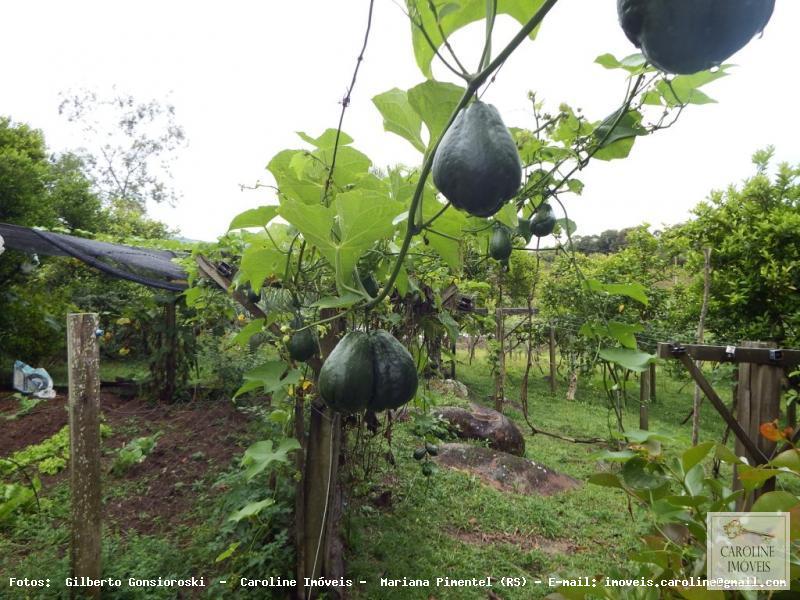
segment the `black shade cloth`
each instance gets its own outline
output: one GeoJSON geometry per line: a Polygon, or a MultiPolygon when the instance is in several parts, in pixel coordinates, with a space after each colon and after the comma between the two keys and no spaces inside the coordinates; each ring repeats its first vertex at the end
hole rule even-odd
{"type": "Polygon", "coordinates": [[[132,281],[150,287],[183,292],[187,287],[187,272],[172,260],[183,255],[171,251],[136,247],[93,240],[14,225],[0,223],[0,233],[6,247],[28,253],[55,256],[68,256],[73,257],[111,276],[132,281]]]}

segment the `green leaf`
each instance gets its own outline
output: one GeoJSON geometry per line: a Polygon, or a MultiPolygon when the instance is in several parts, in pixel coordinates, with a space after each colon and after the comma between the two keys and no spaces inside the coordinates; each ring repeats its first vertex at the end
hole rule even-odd
{"type": "Polygon", "coordinates": [[[565,232],[566,235],[571,236],[577,231],[577,224],[573,220],[565,218],[561,218],[556,220],[556,225],[560,230],[565,232]]]}
{"type": "Polygon", "coordinates": [[[792,509],[800,505],[800,499],[794,494],[784,491],[771,491],[762,495],[755,501],[751,510],[754,512],[788,512],[792,509]]]}
{"type": "Polygon", "coordinates": [[[629,450],[623,450],[621,451],[605,451],[598,454],[595,458],[599,460],[611,461],[616,462],[624,462],[638,455],[636,452],[629,450]]]}
{"type": "Polygon", "coordinates": [[[681,462],[684,472],[687,473],[696,465],[702,461],[716,444],[713,442],[706,442],[685,450],[681,458],[681,462]]]}
{"type": "Polygon", "coordinates": [[[258,293],[262,287],[265,280],[269,276],[282,273],[285,266],[285,256],[279,252],[273,247],[268,247],[248,246],[243,253],[239,271],[237,274],[237,281],[241,283],[249,282],[253,292],[258,293]]]}
{"type": "MultiPolygon", "coordinates": [[[[432,79],[431,65],[437,51],[444,43],[437,24],[436,16],[429,6],[428,0],[408,0],[409,10],[415,20],[419,21],[430,39],[430,43],[420,28],[411,22],[412,43],[417,64],[427,78],[432,79]]],[[[444,35],[449,36],[466,25],[484,19],[486,15],[486,0],[433,0],[444,35]]],[[[544,0],[497,0],[497,14],[508,14],[521,24],[525,24],[538,10],[544,4],[544,0]]],[[[539,28],[530,33],[530,38],[534,39],[539,28]]]]}
{"type": "Polygon", "coordinates": [[[625,489],[621,481],[616,474],[603,472],[593,474],[589,477],[588,482],[595,485],[614,488],[625,489]]]}
{"type": "Polygon", "coordinates": [[[495,220],[503,224],[513,231],[516,227],[518,223],[519,217],[518,218],[516,207],[514,203],[506,203],[494,216],[495,220]]]}
{"type": "Polygon", "coordinates": [[[273,176],[282,195],[305,204],[319,204],[322,195],[325,172],[320,176],[313,179],[299,177],[292,166],[292,162],[296,155],[306,156],[307,152],[303,150],[284,150],[276,155],[270,162],[267,167],[273,176]]]}
{"type": "Polygon", "coordinates": [[[660,487],[666,482],[665,478],[649,470],[647,461],[642,458],[634,458],[625,463],[622,468],[621,473],[623,479],[628,486],[638,490],[652,490],[660,487]]]}
{"type": "Polygon", "coordinates": [[[742,462],[740,458],[737,455],[724,445],[717,443],[715,453],[715,458],[729,464],[737,464],[742,462]]]}
{"type": "Polygon", "coordinates": [[[299,370],[294,369],[290,369],[286,363],[280,360],[274,360],[265,363],[251,370],[244,374],[245,384],[234,394],[234,399],[244,393],[250,391],[261,388],[265,394],[272,394],[289,385],[297,384],[302,378],[299,370]]]}
{"type": "Polygon", "coordinates": [[[215,564],[223,561],[230,557],[235,551],[237,549],[241,542],[234,542],[229,545],[227,549],[218,555],[215,560],[215,564]]]}
{"type": "Polygon", "coordinates": [[[245,325],[237,334],[232,341],[235,345],[243,346],[247,345],[250,339],[255,335],[263,331],[266,321],[265,319],[254,319],[245,325]]]}
{"type": "Polygon", "coordinates": [[[266,227],[269,223],[278,213],[278,206],[270,205],[247,210],[234,217],[229,226],[228,231],[244,228],[261,227],[266,227]]]}
{"type": "MultiPolygon", "coordinates": [[[[431,224],[432,231],[425,231],[424,235],[430,245],[442,258],[453,272],[460,272],[463,264],[462,244],[463,230],[466,224],[466,218],[462,212],[450,208],[431,224]],[[444,234],[440,236],[437,232],[444,234]]],[[[423,207],[423,218],[426,220],[430,219],[442,208],[442,204],[432,198],[426,198],[423,207]]]]}
{"type": "Polygon", "coordinates": [[[301,448],[300,443],[294,438],[284,438],[276,448],[272,439],[257,442],[248,447],[243,456],[242,462],[242,466],[246,468],[245,473],[246,478],[250,480],[263,471],[274,464],[289,464],[288,453],[301,448]]]}
{"type": "Polygon", "coordinates": [[[617,295],[626,296],[640,302],[646,306],[650,303],[646,294],[647,290],[642,284],[635,282],[622,284],[618,284],[611,283],[607,284],[595,279],[588,279],[587,282],[589,291],[611,295],[617,295]]]}
{"type": "Polygon", "coordinates": [[[428,80],[408,90],[408,100],[411,106],[421,118],[428,130],[428,145],[439,138],[452,113],[466,90],[461,87],[450,83],[428,80]]]}
{"type": "Polygon", "coordinates": [[[638,324],[632,324],[613,321],[609,321],[607,327],[607,332],[608,336],[617,341],[623,346],[630,349],[637,349],[637,342],[634,334],[643,330],[642,326],[638,324]]]}
{"type": "Polygon", "coordinates": [[[347,293],[338,297],[329,296],[324,297],[311,304],[311,307],[324,308],[344,308],[349,307],[364,299],[363,296],[353,293],[347,293]]]}
{"type": "Polygon", "coordinates": [[[781,453],[770,462],[770,466],[777,467],[784,467],[800,473],[800,451],[796,449],[792,448],[781,453]]]}
{"type": "Polygon", "coordinates": [[[744,489],[750,491],[760,487],[769,479],[785,472],[778,469],[773,469],[761,467],[753,467],[743,464],[737,466],[739,478],[744,489]]]}
{"type": "Polygon", "coordinates": [[[639,372],[645,371],[656,359],[655,355],[650,354],[627,348],[602,348],[599,352],[599,356],[603,359],[629,370],[639,372]]]}
{"type": "Polygon", "coordinates": [[[238,522],[245,518],[255,517],[260,511],[269,506],[273,505],[275,501],[271,498],[267,498],[267,499],[257,502],[250,503],[238,511],[232,514],[227,520],[230,521],[238,522]]]}
{"type": "Polygon", "coordinates": [[[728,75],[725,71],[726,66],[713,72],[709,70],[687,75],[678,75],[669,81],[663,80],[658,83],[656,88],[670,107],[682,104],[704,104],[717,102],[698,90],[698,88],[728,75]]]}
{"type": "Polygon", "coordinates": [[[625,158],[630,154],[636,136],[647,135],[647,130],[641,126],[642,115],[637,111],[627,110],[623,116],[618,119],[619,111],[615,112],[598,125],[593,134],[601,148],[594,154],[594,158],[602,160],[611,160],[625,158]]]}
{"type": "Polygon", "coordinates": [[[419,115],[409,103],[407,92],[394,88],[386,92],[375,96],[371,99],[383,117],[384,129],[399,135],[411,143],[420,152],[425,152],[425,145],[421,138],[421,128],[422,122],[419,115]]]}
{"type": "Polygon", "coordinates": [[[350,145],[354,140],[346,133],[333,128],[327,128],[318,138],[314,138],[303,132],[297,132],[297,135],[306,142],[321,150],[328,150],[333,148],[337,143],[337,136],[339,147],[350,145]]]}

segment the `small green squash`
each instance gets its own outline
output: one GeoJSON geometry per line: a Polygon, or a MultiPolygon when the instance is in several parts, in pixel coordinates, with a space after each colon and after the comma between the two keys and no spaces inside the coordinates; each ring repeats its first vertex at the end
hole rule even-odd
{"type": "Polygon", "coordinates": [[[555,214],[549,204],[545,203],[539,206],[530,223],[530,229],[533,235],[539,237],[543,237],[552,234],[555,228],[556,222],[555,214]]]}
{"type": "Polygon", "coordinates": [[[509,230],[504,226],[500,225],[500,226],[495,227],[489,246],[489,253],[492,258],[499,261],[505,261],[510,257],[512,250],[512,242],[509,230]]]}
{"type": "Polygon", "coordinates": [[[287,345],[287,349],[291,358],[296,361],[304,362],[311,358],[317,351],[318,346],[316,336],[311,328],[301,329],[303,326],[302,318],[296,317],[292,323],[292,327],[300,330],[293,333],[287,345]]]}

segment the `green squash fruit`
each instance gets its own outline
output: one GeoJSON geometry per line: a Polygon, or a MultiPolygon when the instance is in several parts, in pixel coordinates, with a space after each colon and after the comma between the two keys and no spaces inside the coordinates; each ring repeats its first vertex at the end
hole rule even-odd
{"type": "Polygon", "coordinates": [[[532,234],[538,237],[544,237],[553,233],[556,223],[556,219],[552,209],[548,204],[542,204],[537,210],[530,222],[530,227],[532,234]]]}
{"type": "Polygon", "coordinates": [[[304,362],[311,358],[317,351],[317,341],[315,336],[310,328],[293,333],[287,345],[288,352],[291,358],[296,361],[304,362]]]}
{"type": "Polygon", "coordinates": [[[322,397],[332,409],[342,413],[356,412],[367,408],[374,389],[373,359],[369,336],[366,332],[354,331],[344,336],[324,362],[319,377],[319,390],[322,397]]]}
{"type": "Polygon", "coordinates": [[[426,450],[429,455],[433,456],[437,456],[439,452],[439,449],[437,445],[426,442],[425,447],[426,450]]]}
{"type": "Polygon", "coordinates": [[[425,477],[431,477],[434,473],[434,469],[433,465],[429,462],[427,462],[422,464],[422,472],[425,477]]]}
{"type": "Polygon", "coordinates": [[[361,283],[368,295],[373,298],[377,297],[379,293],[379,289],[377,281],[373,275],[370,274],[361,278],[361,283]]]}
{"type": "Polygon", "coordinates": [[[375,412],[398,408],[412,399],[416,393],[418,381],[416,366],[412,357],[408,351],[394,336],[383,330],[376,330],[369,333],[371,341],[373,354],[374,384],[374,393],[368,407],[375,412]]]}
{"type": "Polygon", "coordinates": [[[432,168],[432,175],[434,183],[441,193],[456,207],[478,217],[487,217],[496,213],[520,189],[522,174],[521,163],[515,142],[496,109],[490,105],[476,101],[459,112],[452,125],[443,137],[434,157],[432,168]]]}
{"type": "Polygon", "coordinates": [[[423,447],[419,447],[415,449],[413,454],[413,458],[418,461],[422,460],[427,454],[427,449],[423,447]]]}
{"type": "Polygon", "coordinates": [[[346,334],[327,358],[320,372],[319,388],[322,398],[336,411],[346,413],[367,409],[377,412],[400,407],[414,397],[418,383],[416,368],[410,353],[390,334],[382,329],[369,332],[356,331],[346,334]]]}
{"type": "Polygon", "coordinates": [[[620,22],[626,35],[643,53],[652,64],[663,71],[679,74],[690,74],[719,65],[744,46],[768,24],[774,8],[775,0],[618,0],[617,5],[620,22]]]}
{"type": "Polygon", "coordinates": [[[490,256],[496,260],[501,261],[507,260],[510,256],[512,251],[512,242],[510,234],[507,228],[503,226],[497,226],[494,231],[489,246],[489,250],[490,256]]]}
{"type": "MultiPolygon", "coordinates": [[[[317,340],[312,328],[303,329],[292,334],[289,340],[286,344],[290,357],[296,361],[304,362],[311,358],[317,351],[318,347],[317,340]]],[[[292,319],[291,328],[296,330],[304,327],[303,318],[298,314],[292,319]]],[[[282,326],[281,330],[285,329],[282,326]]]]}

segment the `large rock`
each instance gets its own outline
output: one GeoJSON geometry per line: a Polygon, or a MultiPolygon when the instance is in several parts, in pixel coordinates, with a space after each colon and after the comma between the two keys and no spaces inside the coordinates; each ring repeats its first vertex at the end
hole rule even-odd
{"type": "Polygon", "coordinates": [[[525,441],[522,434],[513,421],[497,411],[475,404],[471,404],[470,409],[449,406],[436,408],[433,413],[448,422],[459,437],[464,439],[488,440],[490,448],[518,456],[524,456],[525,450],[525,441]]]}
{"type": "Polygon", "coordinates": [[[469,395],[469,391],[465,384],[453,379],[435,379],[428,382],[431,389],[443,395],[450,395],[462,399],[467,399],[469,395]]]}
{"type": "Polygon", "coordinates": [[[550,495],[578,487],[580,483],[571,477],[556,472],[531,460],[476,445],[460,443],[440,445],[438,456],[434,460],[440,465],[477,476],[483,483],[499,490],[523,494],[550,495]]]}

